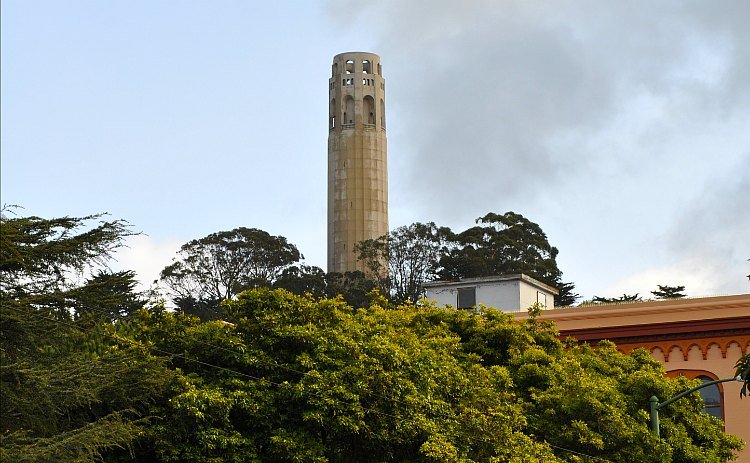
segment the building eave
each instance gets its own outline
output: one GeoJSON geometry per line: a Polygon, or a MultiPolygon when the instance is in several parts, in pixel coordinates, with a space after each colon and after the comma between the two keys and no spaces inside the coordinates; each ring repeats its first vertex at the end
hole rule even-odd
{"type": "MultiPolygon", "coordinates": [[[[586,306],[544,311],[538,318],[555,322],[561,337],[571,336],[580,340],[615,339],[649,336],[654,336],[690,332],[695,333],[731,330],[750,330],[750,293],[741,295],[669,300],[649,301],[626,304],[586,306]]],[[[513,314],[518,319],[525,319],[528,315],[523,313],[513,314]]]]}
{"type": "Polygon", "coordinates": [[[554,295],[559,295],[559,291],[555,288],[546,284],[527,275],[522,274],[516,274],[493,276],[469,278],[465,278],[457,280],[438,280],[426,283],[422,286],[425,288],[438,287],[460,287],[474,285],[514,281],[523,281],[537,288],[548,292],[554,295]]]}

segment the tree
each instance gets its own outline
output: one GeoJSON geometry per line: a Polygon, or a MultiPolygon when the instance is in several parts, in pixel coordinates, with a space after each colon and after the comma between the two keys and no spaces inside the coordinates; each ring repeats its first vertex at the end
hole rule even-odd
{"type": "Polygon", "coordinates": [[[389,294],[392,301],[397,304],[409,301],[415,302],[424,296],[423,284],[437,277],[441,252],[445,244],[445,239],[451,232],[446,228],[439,228],[432,222],[426,224],[418,223],[397,228],[385,236],[375,239],[366,240],[357,244],[355,249],[359,254],[358,259],[366,264],[369,275],[380,276],[379,287],[384,294],[389,294]]]}
{"type": "Polygon", "coordinates": [[[560,282],[555,285],[556,289],[558,289],[559,293],[555,298],[555,304],[558,306],[570,306],[576,303],[576,301],[582,296],[574,291],[574,282],[560,282]]]}
{"type": "Polygon", "coordinates": [[[743,382],[742,388],[740,392],[740,397],[746,396],[750,387],[750,354],[746,354],[740,358],[735,366],[736,370],[736,376],[740,377],[743,382]]]}
{"type": "Polygon", "coordinates": [[[326,296],[329,298],[335,298],[340,297],[349,305],[356,308],[360,308],[369,306],[371,299],[370,295],[377,285],[376,282],[367,277],[363,271],[353,271],[344,273],[334,272],[330,272],[325,275],[326,285],[326,296]]]}
{"type": "Polygon", "coordinates": [[[520,432],[524,420],[523,409],[508,390],[510,380],[504,368],[484,369],[473,356],[454,355],[460,351],[460,338],[425,318],[414,306],[393,311],[376,305],[355,310],[340,300],[317,300],[292,295],[288,292],[254,289],[224,303],[228,314],[238,322],[232,329],[213,323],[198,324],[170,313],[153,314],[147,322],[149,339],[158,346],[168,346],[209,363],[219,364],[234,371],[218,370],[174,357],[173,366],[187,373],[162,412],[166,418],[152,433],[158,461],[242,461],[275,462],[312,461],[342,462],[421,461],[498,461],[559,462],[549,447],[520,432]],[[207,348],[203,341],[208,339],[213,347],[207,348]]]}
{"type": "Polygon", "coordinates": [[[218,307],[221,300],[233,297],[243,290],[260,286],[271,286],[283,271],[302,258],[297,248],[281,236],[273,236],[262,230],[242,227],[233,230],[214,233],[200,239],[190,241],[182,246],[174,262],[162,270],[159,280],[168,287],[178,308],[190,314],[196,309],[212,312],[214,317],[219,315],[218,307]]]}
{"type": "Polygon", "coordinates": [[[138,346],[117,341],[117,331],[125,328],[126,322],[115,324],[105,322],[135,310],[139,296],[131,292],[133,274],[129,272],[112,273],[101,271],[107,259],[131,232],[124,221],[104,221],[102,215],[48,219],[36,217],[9,217],[2,213],[0,218],[0,293],[2,304],[0,317],[0,461],[60,461],[93,462],[109,451],[129,447],[145,430],[148,409],[172,375],[161,366],[161,361],[149,355],[138,346]]]}
{"type": "Polygon", "coordinates": [[[300,295],[310,294],[316,297],[325,297],[326,293],[326,273],[320,268],[316,266],[300,265],[298,266],[294,265],[283,270],[281,274],[272,285],[272,288],[285,289],[295,294],[300,295]]]}
{"type": "Polygon", "coordinates": [[[701,412],[704,404],[697,393],[670,406],[662,415],[663,439],[652,436],[647,422],[648,396],[670,397],[693,384],[685,379],[667,379],[660,364],[643,349],[624,356],[610,342],[594,347],[560,342],[552,325],[533,319],[523,323],[495,309],[484,309],[475,314],[410,303],[394,310],[375,304],[356,310],[342,301],[295,296],[285,291],[259,289],[244,292],[223,305],[236,324],[198,323],[197,319],[162,311],[141,313],[142,340],[185,354],[171,357],[171,366],[185,373],[171,390],[172,399],[160,403],[159,414],[165,418],[148,431],[156,461],[348,462],[413,461],[579,462],[586,461],[681,463],[721,463],[729,461],[742,442],[723,433],[720,422],[701,412]]]}
{"type": "Polygon", "coordinates": [[[440,261],[441,269],[439,273],[440,278],[450,280],[455,279],[519,273],[523,273],[560,290],[557,305],[571,305],[579,296],[573,292],[573,284],[562,282],[562,273],[557,266],[556,259],[558,250],[549,243],[546,235],[539,225],[514,212],[507,212],[501,215],[492,212],[477,220],[477,225],[458,234],[454,234],[451,239],[452,245],[445,249],[440,261]]]}
{"type": "Polygon", "coordinates": [[[98,270],[94,275],[88,278],[84,286],[85,290],[77,297],[74,312],[77,317],[88,316],[105,320],[110,322],[128,317],[145,306],[147,302],[145,298],[136,291],[137,282],[135,272],[129,270],[125,271],[113,272],[102,270],[98,270]]]}
{"type": "Polygon", "coordinates": [[[638,302],[643,300],[638,293],[633,294],[629,295],[624,293],[623,295],[617,298],[602,297],[598,296],[594,296],[591,302],[598,304],[607,304],[627,302],[638,302]]]}
{"type": "Polygon", "coordinates": [[[683,285],[676,286],[662,285],[657,285],[658,289],[650,292],[658,299],[668,299],[683,298],[687,296],[684,294],[685,286],[683,285]]]}

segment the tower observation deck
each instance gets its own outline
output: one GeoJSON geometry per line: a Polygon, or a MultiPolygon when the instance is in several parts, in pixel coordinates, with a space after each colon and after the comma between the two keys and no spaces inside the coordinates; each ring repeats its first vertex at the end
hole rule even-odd
{"type": "Polygon", "coordinates": [[[365,271],[364,267],[358,260],[354,248],[359,241],[377,238],[388,233],[388,199],[385,100],[385,87],[379,55],[362,52],[350,52],[335,55],[332,66],[332,76],[329,80],[328,192],[328,244],[327,263],[329,272],[365,271]]]}

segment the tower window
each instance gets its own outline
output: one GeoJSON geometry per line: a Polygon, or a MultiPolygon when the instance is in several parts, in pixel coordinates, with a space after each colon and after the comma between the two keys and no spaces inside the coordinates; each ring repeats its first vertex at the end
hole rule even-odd
{"type": "Polygon", "coordinates": [[[345,102],[345,110],[343,124],[354,124],[355,105],[353,97],[351,95],[347,95],[345,102]]]}
{"type": "Polygon", "coordinates": [[[363,60],[362,63],[362,73],[367,74],[371,74],[372,72],[371,66],[371,62],[368,60],[363,60]]]}
{"type": "Polygon", "coordinates": [[[346,74],[350,74],[354,73],[354,61],[352,60],[347,60],[345,70],[346,74]]]}
{"type": "Polygon", "coordinates": [[[378,63],[377,68],[378,70],[377,74],[381,76],[382,76],[382,67],[380,63],[378,63]]]}
{"type": "Polygon", "coordinates": [[[366,95],[363,99],[364,112],[367,116],[367,124],[375,125],[375,104],[374,100],[371,95],[366,95]]]}
{"type": "Polygon", "coordinates": [[[338,73],[338,63],[334,63],[332,67],[332,77],[335,77],[338,73]]]}
{"type": "Polygon", "coordinates": [[[336,100],[334,99],[331,100],[329,115],[330,113],[330,124],[329,128],[331,129],[335,128],[336,124],[336,111],[337,113],[336,100]]]}
{"type": "Polygon", "coordinates": [[[380,115],[381,127],[384,128],[386,127],[385,114],[384,100],[382,98],[380,101],[380,115]]]}

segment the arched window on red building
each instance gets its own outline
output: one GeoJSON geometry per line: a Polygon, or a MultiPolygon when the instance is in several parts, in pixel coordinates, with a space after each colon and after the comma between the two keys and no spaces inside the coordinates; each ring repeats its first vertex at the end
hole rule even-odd
{"type": "MultiPolygon", "coordinates": [[[[717,383],[699,390],[701,396],[704,402],[704,412],[723,421],[722,394],[720,389],[717,383]]],[[[704,375],[701,375],[696,378],[701,380],[704,384],[714,380],[714,379],[704,375]]]]}
{"type": "MultiPolygon", "coordinates": [[[[712,416],[724,421],[723,398],[723,389],[719,383],[699,389],[699,392],[704,402],[704,412],[712,416]]],[[[689,379],[699,379],[704,383],[719,379],[715,375],[707,371],[697,370],[674,370],[667,372],[667,376],[674,378],[678,376],[683,376],[689,379]]]]}

